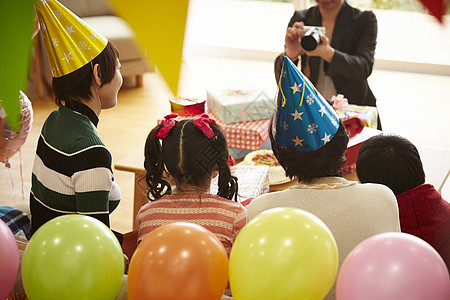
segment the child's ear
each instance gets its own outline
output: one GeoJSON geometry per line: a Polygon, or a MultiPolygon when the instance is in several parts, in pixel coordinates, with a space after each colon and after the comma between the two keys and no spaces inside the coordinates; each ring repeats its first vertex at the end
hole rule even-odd
{"type": "Polygon", "coordinates": [[[101,85],[101,81],[100,68],[99,64],[95,64],[93,67],[93,79],[96,83],[96,84],[100,86],[101,85]]]}

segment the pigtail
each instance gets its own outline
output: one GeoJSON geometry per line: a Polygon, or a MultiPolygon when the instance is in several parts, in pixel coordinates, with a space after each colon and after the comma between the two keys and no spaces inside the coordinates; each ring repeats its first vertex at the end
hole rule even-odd
{"type": "Polygon", "coordinates": [[[145,179],[148,187],[147,198],[150,200],[155,200],[162,197],[166,194],[171,194],[171,185],[163,177],[165,170],[165,165],[162,156],[162,148],[160,140],[155,137],[159,131],[164,125],[158,125],[150,132],[147,138],[145,146],[145,156],[144,167],[146,171],[145,179]]]}
{"type": "Polygon", "coordinates": [[[219,170],[218,183],[218,195],[231,200],[234,195],[234,199],[237,203],[238,186],[238,182],[237,177],[231,175],[231,172],[228,163],[227,156],[225,156],[217,161],[219,170]]]}

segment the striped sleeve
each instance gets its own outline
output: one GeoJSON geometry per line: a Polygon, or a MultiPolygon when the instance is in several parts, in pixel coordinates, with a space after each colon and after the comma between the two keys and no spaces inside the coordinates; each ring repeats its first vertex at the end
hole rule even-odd
{"type": "Polygon", "coordinates": [[[111,165],[112,161],[110,152],[104,146],[93,146],[83,151],[83,155],[85,159],[78,161],[78,165],[73,169],[72,179],[75,191],[77,207],[79,212],[85,214],[109,214],[110,211],[109,204],[110,191],[118,186],[113,184],[113,175],[111,169],[111,165]]]}
{"type": "Polygon", "coordinates": [[[112,187],[111,190],[109,194],[109,211],[110,213],[114,211],[118,206],[120,202],[121,198],[121,191],[118,185],[114,179],[113,177],[112,187]]]}
{"type": "Polygon", "coordinates": [[[121,197],[119,187],[114,181],[111,167],[112,163],[112,155],[106,147],[100,144],[94,144],[89,138],[76,141],[75,149],[82,149],[72,153],[67,153],[55,148],[46,142],[45,138],[41,135],[38,142],[37,153],[33,172],[39,180],[35,182],[36,186],[41,185],[41,190],[46,193],[39,196],[51,207],[56,208],[70,204],[71,201],[64,200],[65,196],[75,196],[75,207],[66,207],[71,211],[76,210],[77,213],[86,214],[108,214],[118,206],[121,197]],[[59,203],[53,203],[52,198],[59,203]]]}
{"type": "Polygon", "coordinates": [[[237,236],[241,230],[246,224],[248,221],[248,217],[246,207],[245,209],[242,205],[240,208],[240,211],[238,212],[234,221],[232,235],[232,242],[234,245],[234,242],[237,236]]]}

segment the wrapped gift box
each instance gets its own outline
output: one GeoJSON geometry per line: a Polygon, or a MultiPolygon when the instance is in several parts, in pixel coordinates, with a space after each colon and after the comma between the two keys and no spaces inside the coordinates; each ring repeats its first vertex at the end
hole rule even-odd
{"type": "Polygon", "coordinates": [[[348,143],[346,155],[347,157],[347,161],[345,165],[340,169],[343,171],[352,172],[356,172],[356,163],[359,150],[362,144],[367,140],[373,136],[377,135],[382,134],[382,131],[372,128],[364,126],[361,132],[357,134],[350,138],[348,143]]]}
{"type": "Polygon", "coordinates": [[[261,90],[222,90],[224,91],[217,92],[207,91],[207,106],[208,110],[218,117],[221,122],[225,124],[229,124],[256,120],[267,119],[271,117],[275,108],[275,102],[273,97],[269,97],[265,91],[261,90]]]}
{"type": "MultiPolygon", "coordinates": [[[[269,193],[269,166],[261,165],[256,166],[240,165],[236,165],[230,168],[232,175],[238,177],[238,201],[245,205],[252,199],[264,193],[269,193]]],[[[219,177],[215,177],[212,181],[210,190],[211,194],[217,194],[218,190],[217,182],[219,177]]]]}
{"type": "Polygon", "coordinates": [[[171,109],[172,112],[177,113],[181,116],[188,116],[197,115],[201,114],[205,112],[205,100],[200,100],[196,98],[175,97],[170,99],[171,109]]]}
{"type": "MultiPolygon", "coordinates": [[[[245,122],[241,123],[227,124],[222,123],[213,113],[207,113],[212,119],[216,120],[216,123],[222,127],[225,133],[227,140],[229,148],[234,148],[250,150],[258,150],[268,139],[269,135],[268,131],[270,124],[270,119],[266,119],[262,120],[245,122]]],[[[198,116],[180,116],[176,118],[179,120],[189,118],[195,118],[198,116]]],[[[158,120],[158,124],[162,121],[158,120]]]]}
{"type": "Polygon", "coordinates": [[[341,121],[345,121],[345,120],[357,117],[362,121],[365,126],[377,129],[378,112],[376,107],[369,106],[349,105],[347,107],[338,109],[336,111],[341,121]]]}
{"type": "Polygon", "coordinates": [[[217,124],[219,124],[223,128],[226,135],[229,148],[235,148],[249,150],[257,150],[268,140],[269,136],[270,119],[266,119],[254,121],[243,122],[239,123],[227,124],[222,123],[214,114],[210,113],[209,114],[210,117],[216,120],[217,124]]]}

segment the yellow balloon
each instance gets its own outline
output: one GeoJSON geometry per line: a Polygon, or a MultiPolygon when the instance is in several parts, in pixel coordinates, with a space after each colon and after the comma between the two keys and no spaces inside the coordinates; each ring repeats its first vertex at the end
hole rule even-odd
{"type": "Polygon", "coordinates": [[[338,251],[333,235],[325,224],[313,214],[300,209],[286,207],[270,209],[258,215],[245,226],[238,235],[231,251],[229,263],[229,277],[231,290],[235,300],[278,300],[323,299],[327,294],[333,285],[337,275],[338,265],[338,251]]]}

